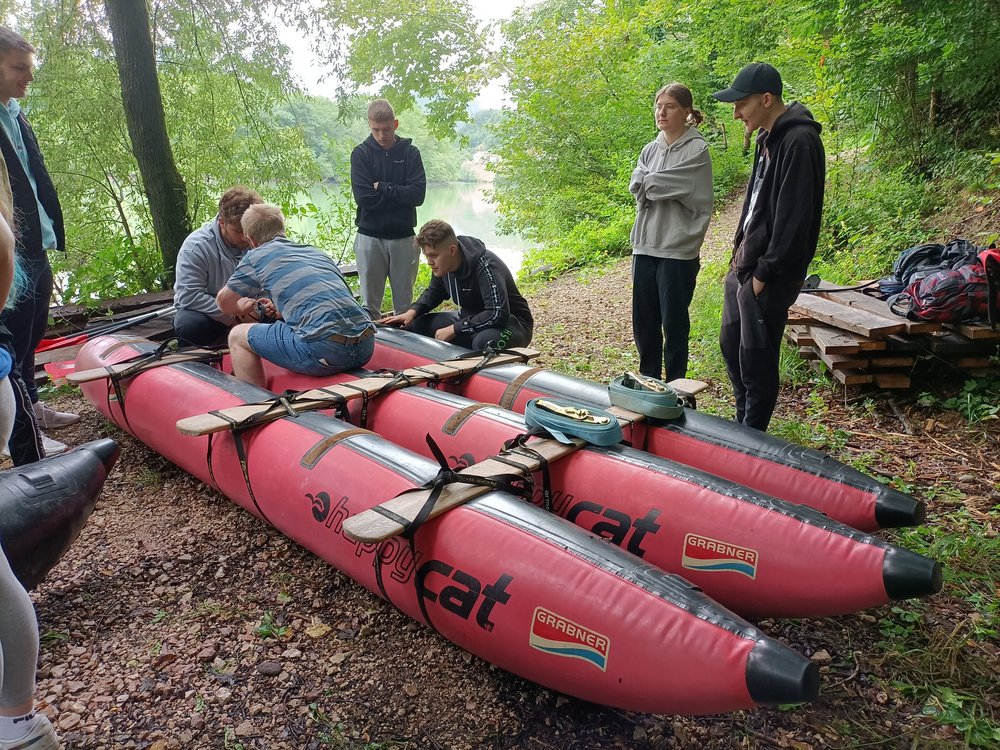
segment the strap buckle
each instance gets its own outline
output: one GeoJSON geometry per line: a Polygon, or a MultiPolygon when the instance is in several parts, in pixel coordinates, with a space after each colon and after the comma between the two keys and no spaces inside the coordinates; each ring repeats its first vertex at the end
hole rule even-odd
{"type": "Polygon", "coordinates": [[[537,406],[546,410],[574,420],[588,424],[602,425],[606,425],[610,423],[610,419],[606,417],[593,415],[586,409],[569,406],[560,405],[543,399],[536,399],[537,406]]]}
{"type": "Polygon", "coordinates": [[[668,392],[669,389],[655,379],[630,371],[625,374],[639,385],[653,392],[664,393],[668,392]]]}

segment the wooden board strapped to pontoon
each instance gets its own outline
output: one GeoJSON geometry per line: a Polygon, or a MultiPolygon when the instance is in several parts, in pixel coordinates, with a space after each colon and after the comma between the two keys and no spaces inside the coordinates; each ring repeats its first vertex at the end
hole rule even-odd
{"type": "Polygon", "coordinates": [[[334,408],[342,402],[374,395],[386,389],[390,391],[409,386],[433,381],[457,378],[483,367],[493,367],[506,364],[522,363],[541,355],[536,349],[516,348],[494,357],[484,364],[481,358],[451,360],[408,368],[393,379],[382,376],[373,376],[300,392],[285,398],[277,405],[274,400],[231,407],[212,413],[195,415],[177,421],[177,429],[183,434],[197,436],[230,430],[235,422],[252,420],[256,425],[288,416],[290,410],[296,413],[334,408]]]}

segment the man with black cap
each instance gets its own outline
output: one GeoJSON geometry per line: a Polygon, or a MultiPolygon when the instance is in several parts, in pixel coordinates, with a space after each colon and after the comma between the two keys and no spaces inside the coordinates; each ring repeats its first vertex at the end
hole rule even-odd
{"type": "Polygon", "coordinates": [[[779,387],[779,350],[788,310],[798,295],[816,249],[820,229],[825,177],[825,153],[819,134],[822,128],[800,102],[784,103],[782,99],[782,81],[777,69],[766,63],[752,63],[741,70],[730,87],[712,94],[719,101],[734,103],[734,117],[744,122],[748,135],[759,129],[750,179],[734,241],[734,252],[726,279],[720,336],[720,345],[735,392],[737,422],[766,432],[776,403],[779,387]]]}

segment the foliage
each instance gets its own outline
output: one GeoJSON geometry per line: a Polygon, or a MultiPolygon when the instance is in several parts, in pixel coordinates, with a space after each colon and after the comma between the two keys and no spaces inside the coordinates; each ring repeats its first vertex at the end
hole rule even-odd
{"type": "MultiPolygon", "coordinates": [[[[36,0],[22,14],[19,26],[39,49],[37,78],[26,104],[63,203],[69,252],[54,264],[56,272],[69,273],[61,295],[80,301],[158,289],[164,272],[125,125],[115,63],[102,4],[92,1],[60,6],[36,0]]],[[[193,6],[165,3],[153,7],[152,20],[161,87],[175,159],[186,184],[192,221],[197,225],[213,215],[219,193],[232,184],[248,182],[262,190],[266,198],[280,202],[295,194],[300,184],[316,179],[316,168],[297,130],[279,127],[267,113],[287,97],[287,50],[258,30],[269,27],[263,7],[226,4],[213,0],[193,6]]]]}
{"type": "Polygon", "coordinates": [[[967,379],[958,395],[942,399],[932,393],[924,392],[920,394],[918,401],[922,406],[937,406],[943,409],[957,412],[971,424],[1000,418],[1000,379],[993,378],[967,379]]]}
{"type": "Polygon", "coordinates": [[[467,0],[436,0],[432,3],[403,3],[382,1],[324,0],[314,4],[285,0],[284,5],[300,31],[323,43],[316,46],[333,79],[338,82],[338,98],[344,99],[359,90],[373,91],[386,97],[402,112],[421,99],[427,111],[432,130],[439,135],[451,134],[456,122],[464,118],[468,106],[489,77],[486,37],[475,21],[467,0]]]}

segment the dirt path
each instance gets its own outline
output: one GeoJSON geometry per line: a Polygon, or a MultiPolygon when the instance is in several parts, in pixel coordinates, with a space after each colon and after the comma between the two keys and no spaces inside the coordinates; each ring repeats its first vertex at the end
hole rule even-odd
{"type": "MultiPolygon", "coordinates": [[[[617,748],[787,748],[854,747],[871,741],[881,747],[951,746],[958,736],[922,714],[922,699],[887,688],[900,666],[884,648],[885,624],[895,617],[888,607],[850,617],[791,622],[763,621],[761,627],[821,664],[824,691],[816,703],[793,710],[768,709],[700,719],[622,713],[560,696],[501,671],[447,643],[104,421],[81,399],[67,396],[56,403],[83,412],[84,420],[56,436],[73,444],[100,436],[114,435],[124,450],[99,505],[76,545],[34,594],[43,635],[39,695],[72,748],[232,749],[395,748],[550,750],[617,748]]],[[[590,361],[592,376],[601,378],[604,349],[630,347],[627,260],[601,273],[558,279],[532,298],[540,323],[536,342],[556,359],[590,361]]],[[[888,407],[859,412],[833,405],[823,416],[831,425],[855,432],[843,449],[870,456],[870,471],[887,475],[906,472],[906,457],[930,443],[904,434],[888,407]]],[[[990,509],[990,455],[953,423],[939,422],[935,433],[950,449],[927,454],[914,490],[927,490],[939,476],[961,477],[962,488],[990,509]]],[[[925,610],[938,650],[962,642],[969,629],[969,608],[944,595],[925,610]]],[[[736,210],[732,208],[713,224],[708,253],[726,252],[736,210]]],[[[815,406],[806,393],[793,392],[787,406],[808,421],[815,406]]],[[[959,677],[935,674],[948,660],[929,659],[926,680],[961,687],[959,677]]],[[[965,669],[983,646],[965,644],[951,663],[965,669]]],[[[908,419],[922,425],[921,412],[911,405],[908,419]]]]}

